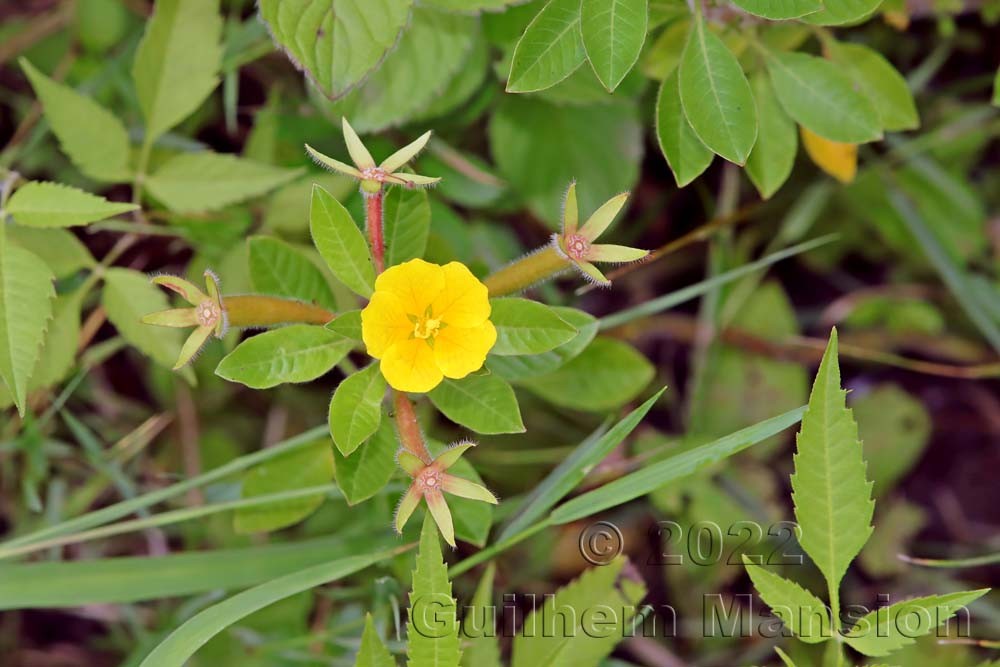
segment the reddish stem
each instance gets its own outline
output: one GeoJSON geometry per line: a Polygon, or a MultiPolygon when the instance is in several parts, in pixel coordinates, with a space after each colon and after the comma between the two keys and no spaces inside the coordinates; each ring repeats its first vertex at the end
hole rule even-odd
{"type": "Polygon", "coordinates": [[[404,392],[394,391],[395,419],[401,442],[406,449],[429,465],[433,460],[426,446],[412,403],[404,392]]]}
{"type": "Polygon", "coordinates": [[[384,191],[380,189],[377,193],[365,193],[366,207],[366,219],[367,231],[372,250],[376,273],[381,273],[384,269],[384,247],[383,224],[383,207],[384,191]]]}

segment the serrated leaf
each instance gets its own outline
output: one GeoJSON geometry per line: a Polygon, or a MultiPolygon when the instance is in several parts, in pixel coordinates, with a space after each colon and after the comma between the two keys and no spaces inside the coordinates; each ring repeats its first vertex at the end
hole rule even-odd
{"type": "Polygon", "coordinates": [[[863,143],[880,139],[882,135],[880,119],[874,106],[864,95],[857,91],[851,79],[836,65],[822,58],[802,53],[768,52],[767,65],[777,98],[789,116],[801,125],[829,140],[847,143],[863,143]]]}
{"type": "Polygon", "coordinates": [[[597,412],[614,409],[635,398],[651,381],[655,372],[651,363],[632,346],[615,339],[597,337],[583,352],[554,372],[522,381],[522,385],[554,405],[578,410],[597,412]]]}
{"type": "Polygon", "coordinates": [[[132,71],[137,96],[146,121],[146,143],[150,144],[195,111],[217,86],[222,54],[221,38],[222,26],[218,0],[157,0],[152,18],[147,23],[144,35],[137,49],[132,71]]]}
{"type": "Polygon", "coordinates": [[[370,613],[365,615],[365,624],[361,640],[360,648],[355,661],[355,667],[396,667],[396,662],[378,635],[370,613]]]}
{"type": "MultiPolygon", "coordinates": [[[[169,309],[170,305],[163,291],[151,283],[146,275],[133,270],[121,268],[110,268],[104,274],[105,285],[102,300],[109,320],[127,342],[161,366],[172,369],[180,353],[182,341],[181,330],[142,324],[140,320],[144,315],[169,309]]],[[[185,369],[185,373],[190,373],[190,369],[185,369]]]]}
{"type": "Polygon", "coordinates": [[[286,297],[317,303],[328,308],[335,308],[335,300],[332,292],[320,269],[309,260],[301,251],[282,241],[268,237],[253,237],[248,240],[250,274],[255,290],[265,294],[286,297]]]}
{"type": "Polygon", "coordinates": [[[436,525],[428,512],[423,523],[415,569],[412,576],[412,589],[409,595],[410,605],[407,626],[408,648],[408,667],[458,667],[460,656],[457,610],[457,604],[452,595],[452,588],[442,554],[436,525]]]}
{"type": "Polygon", "coordinates": [[[986,594],[990,588],[942,595],[935,595],[908,600],[877,609],[864,616],[845,636],[846,643],[862,654],[873,657],[882,657],[915,642],[918,637],[925,635],[944,623],[962,608],[986,594]]]}
{"type": "Polygon", "coordinates": [[[64,85],[54,81],[36,69],[24,58],[19,61],[42,104],[46,118],[62,149],[81,172],[96,180],[107,182],[120,182],[129,180],[131,176],[129,166],[130,143],[127,130],[118,118],[89,98],[64,85]]]}
{"type": "Polygon", "coordinates": [[[51,315],[55,296],[54,277],[46,265],[36,256],[24,249],[7,243],[0,236],[0,376],[8,388],[21,415],[25,413],[28,388],[51,315]]]}
{"type": "Polygon", "coordinates": [[[261,16],[270,29],[272,37],[298,67],[331,99],[339,97],[361,82],[378,67],[386,55],[396,44],[409,18],[412,0],[261,0],[259,4],[261,16]]]}
{"type": "Polygon", "coordinates": [[[9,200],[6,209],[19,224],[34,227],[69,227],[97,221],[135,210],[138,207],[132,204],[111,202],[101,197],[61,184],[49,182],[30,182],[18,189],[9,200]]]}
{"type": "Polygon", "coordinates": [[[320,106],[332,116],[348,117],[355,130],[361,133],[378,131],[406,123],[433,105],[439,94],[459,72],[478,35],[478,22],[474,17],[446,13],[418,5],[413,11],[412,19],[394,51],[387,56],[384,63],[361,85],[334,103],[322,99],[320,106]]]}
{"type": "Polygon", "coordinates": [[[81,288],[71,293],[57,296],[53,303],[53,316],[48,326],[44,342],[29,383],[29,389],[50,387],[62,381],[74,366],[80,334],[82,301],[85,294],[81,288]]]}
{"type": "Polygon", "coordinates": [[[798,18],[821,10],[823,6],[822,0],[732,0],[734,4],[754,15],[773,20],[778,20],[798,18]]]}
{"type": "Polygon", "coordinates": [[[628,559],[618,558],[607,565],[590,569],[551,596],[546,595],[541,607],[527,616],[513,643],[511,667],[596,667],[628,633],[638,605],[646,594],[645,585],[623,571],[628,559]],[[589,627],[588,618],[593,618],[593,609],[607,609],[609,613],[600,615],[602,620],[589,627]],[[572,630],[560,631],[563,613],[570,621],[572,630]],[[557,619],[554,632],[552,627],[553,619],[557,619]]]}
{"type": "Polygon", "coordinates": [[[189,213],[219,210],[229,205],[262,195],[298,177],[303,170],[280,168],[223,154],[204,151],[193,153],[183,153],[172,158],[157,169],[146,181],[148,191],[174,212],[189,213]]]}
{"type": "Polygon", "coordinates": [[[883,0],[823,0],[823,10],[801,17],[803,21],[816,25],[830,26],[852,24],[857,23],[871,16],[882,5],[883,0]]]}
{"type": "Polygon", "coordinates": [[[549,0],[528,25],[518,41],[514,51],[507,83],[507,92],[522,93],[546,89],[565,79],[584,63],[586,56],[580,30],[580,0],[549,0]]]}
{"type": "Polygon", "coordinates": [[[825,44],[830,60],[846,68],[850,77],[873,104],[880,118],[882,127],[888,131],[915,129],[920,123],[912,93],[905,79],[880,53],[862,44],[846,43],[829,40],[825,44]]]}
{"type": "Polygon", "coordinates": [[[392,421],[383,418],[374,434],[359,448],[350,455],[345,457],[338,448],[334,447],[335,474],[338,485],[349,503],[353,505],[373,496],[387,484],[397,469],[395,458],[399,447],[392,421]]]}
{"type": "Polygon", "coordinates": [[[496,609],[493,599],[493,591],[496,568],[495,562],[491,561],[487,566],[478,584],[470,605],[465,607],[461,630],[462,643],[464,647],[461,658],[461,667],[502,667],[497,636],[498,631],[496,609]]]}
{"type": "Polygon", "coordinates": [[[800,544],[824,575],[831,589],[836,590],[849,565],[871,535],[874,506],[872,499],[872,483],[868,481],[856,424],[850,411],[846,406],[846,392],[841,387],[837,348],[837,332],[833,331],[814,383],[808,406],[796,439],[796,452],[794,456],[794,472],[791,478],[795,516],[801,530],[800,544]]]}
{"type": "Polygon", "coordinates": [[[657,99],[655,128],[659,146],[673,173],[678,187],[686,186],[701,174],[712,162],[714,154],[698,137],[685,116],[680,97],[677,73],[675,69],[663,81],[660,87],[657,99]]]}
{"type": "Polygon", "coordinates": [[[636,63],[642,50],[646,38],[648,15],[648,0],[583,0],[580,10],[580,27],[587,58],[597,76],[608,91],[613,92],[636,63]]]}
{"type": "Polygon", "coordinates": [[[795,582],[786,579],[752,563],[747,556],[743,555],[744,565],[760,597],[798,638],[807,643],[820,643],[830,638],[832,634],[829,611],[824,602],[795,582]]]}
{"type": "Polygon", "coordinates": [[[566,343],[574,338],[578,332],[576,328],[561,318],[555,310],[541,303],[521,298],[491,299],[492,312],[489,318],[497,330],[497,341],[489,353],[497,355],[528,355],[544,353],[566,343]]]}
{"type": "Polygon", "coordinates": [[[360,230],[342,204],[321,187],[315,186],[312,192],[312,202],[310,210],[310,228],[315,246],[335,276],[354,292],[366,298],[371,296],[374,289],[375,273],[373,261],[366,241],[360,230]]]}
{"type": "Polygon", "coordinates": [[[725,159],[740,165],[744,164],[752,149],[757,135],[757,114],[752,92],[739,62],[721,39],[707,28],[699,12],[693,25],[679,65],[679,92],[685,114],[695,133],[708,148],[725,159]]]}
{"type": "Polygon", "coordinates": [[[474,374],[458,380],[446,378],[427,395],[431,401],[446,417],[478,433],[487,434],[520,433],[525,431],[516,397],[510,385],[500,377],[489,374],[474,374]]]}
{"type": "Polygon", "coordinates": [[[757,73],[751,82],[759,115],[759,130],[757,140],[746,164],[746,173],[763,198],[768,198],[775,193],[788,178],[794,164],[797,148],[797,138],[795,125],[778,102],[768,77],[762,73],[757,73]]]}
{"type": "Polygon", "coordinates": [[[553,307],[552,310],[562,319],[577,329],[578,333],[567,342],[550,351],[534,355],[514,356],[488,356],[486,364],[488,369],[506,379],[515,382],[544,375],[556,370],[578,355],[589,346],[596,336],[598,325],[597,319],[582,310],[566,307],[553,307]]]}
{"type": "Polygon", "coordinates": [[[333,395],[329,407],[328,422],[334,442],[343,455],[349,456],[378,429],[382,416],[381,403],[386,391],[386,383],[379,369],[378,363],[373,363],[364,369],[355,373],[340,383],[333,395]]]}
{"type": "Polygon", "coordinates": [[[292,325],[265,332],[244,340],[218,364],[215,373],[221,377],[257,389],[264,389],[287,383],[299,383],[311,381],[325,374],[344,358],[353,346],[352,343],[320,326],[302,325],[292,325]]]}
{"type": "MultiPolygon", "coordinates": [[[[277,456],[250,469],[243,477],[241,498],[249,498],[328,484],[333,477],[333,459],[330,441],[324,438],[310,445],[277,456]]],[[[322,503],[325,496],[321,494],[238,509],[233,518],[234,528],[237,533],[269,532],[295,524],[312,514],[322,503]]]]}
{"type": "Polygon", "coordinates": [[[416,258],[421,258],[425,252],[431,224],[431,212],[427,192],[422,189],[411,190],[398,187],[390,189],[385,196],[383,208],[383,218],[385,249],[385,262],[388,267],[416,258]]]}
{"type": "Polygon", "coordinates": [[[88,249],[70,230],[62,229],[25,227],[18,225],[9,225],[6,230],[7,242],[32,252],[47,264],[57,279],[66,278],[83,269],[94,267],[95,262],[88,249]]]}

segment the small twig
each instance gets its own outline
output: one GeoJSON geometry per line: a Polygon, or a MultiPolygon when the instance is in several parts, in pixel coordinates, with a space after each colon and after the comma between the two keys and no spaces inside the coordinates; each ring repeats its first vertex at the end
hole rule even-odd
{"type": "MultiPolygon", "coordinates": [[[[199,431],[197,410],[190,391],[186,384],[179,382],[175,393],[181,445],[185,474],[188,479],[195,478],[201,474],[201,456],[199,444],[199,431]]],[[[204,504],[204,497],[201,489],[196,487],[189,490],[187,495],[189,506],[200,506],[204,504]]]]}

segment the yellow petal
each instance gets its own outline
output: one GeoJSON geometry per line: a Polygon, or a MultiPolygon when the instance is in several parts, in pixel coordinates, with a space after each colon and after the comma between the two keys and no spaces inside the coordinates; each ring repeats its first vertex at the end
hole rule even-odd
{"type": "Polygon", "coordinates": [[[455,379],[462,378],[482,367],[488,353],[496,341],[497,333],[493,323],[488,320],[478,326],[469,328],[449,326],[439,331],[434,341],[434,358],[437,366],[445,376],[455,379]]]}
{"type": "Polygon", "coordinates": [[[434,353],[424,339],[407,339],[395,343],[386,350],[380,365],[381,372],[390,386],[399,391],[420,393],[429,391],[438,385],[444,377],[436,362],[434,353]]]}
{"type": "Polygon", "coordinates": [[[423,316],[427,308],[442,291],[445,285],[445,275],[441,266],[427,262],[421,259],[414,259],[407,262],[391,267],[378,276],[375,283],[375,292],[390,292],[400,299],[400,305],[406,313],[419,316],[423,316]]]}
{"type": "Polygon", "coordinates": [[[854,180],[857,169],[857,145],[831,141],[820,136],[803,127],[800,127],[802,139],[807,153],[815,164],[825,172],[843,183],[849,183],[854,180]]]}
{"type": "Polygon", "coordinates": [[[464,264],[452,262],[442,267],[444,278],[444,288],[433,302],[432,308],[434,317],[453,327],[477,327],[487,320],[491,312],[488,289],[469,270],[464,264]]]}
{"type": "Polygon", "coordinates": [[[396,342],[407,339],[413,331],[414,325],[409,319],[400,299],[394,293],[377,291],[367,306],[361,311],[362,337],[369,355],[379,360],[388,348],[396,342]]]}

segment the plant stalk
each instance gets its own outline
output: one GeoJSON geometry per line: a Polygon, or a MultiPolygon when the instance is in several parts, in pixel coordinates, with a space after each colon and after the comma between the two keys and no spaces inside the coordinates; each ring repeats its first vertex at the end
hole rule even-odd
{"type": "Polygon", "coordinates": [[[411,401],[404,392],[394,391],[393,396],[395,411],[395,419],[400,440],[404,448],[416,456],[426,464],[432,463],[433,458],[427,448],[411,401]]]}
{"type": "Polygon", "coordinates": [[[335,318],[336,314],[316,305],[292,299],[259,295],[235,295],[222,298],[230,326],[241,328],[265,327],[281,324],[301,323],[323,325],[335,318]]]}
{"type": "Polygon", "coordinates": [[[379,274],[384,271],[385,265],[384,254],[385,250],[384,245],[383,213],[384,193],[383,188],[374,193],[363,192],[366,205],[366,226],[376,271],[379,274]]]}
{"type": "Polygon", "coordinates": [[[570,261],[566,258],[551,244],[547,244],[487,277],[484,282],[488,289],[490,297],[498,297],[520,292],[533,285],[553,277],[570,267],[570,261]]]}

